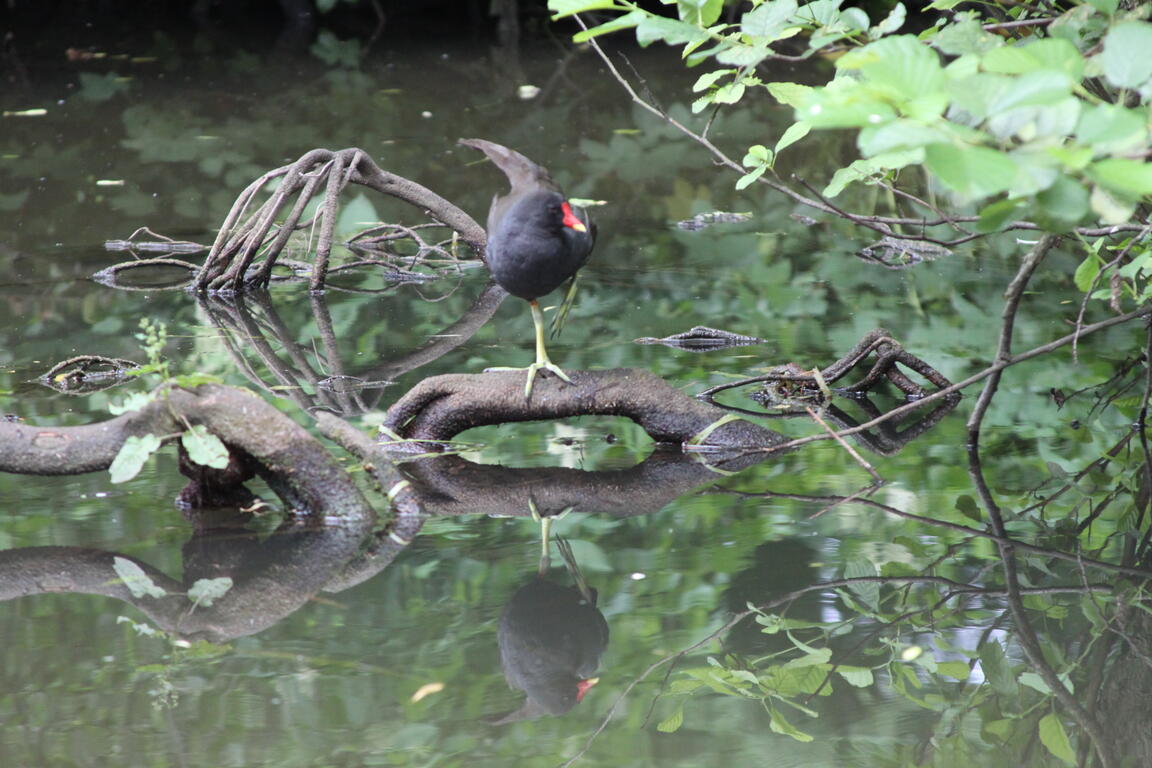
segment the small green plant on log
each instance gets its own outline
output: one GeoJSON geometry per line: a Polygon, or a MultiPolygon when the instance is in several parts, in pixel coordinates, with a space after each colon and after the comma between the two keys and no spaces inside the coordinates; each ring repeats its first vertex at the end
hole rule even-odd
{"type": "MultiPolygon", "coordinates": [[[[202,425],[194,425],[185,421],[186,429],[182,434],[165,436],[152,434],[128,437],[109,468],[112,483],[123,483],[135,477],[152,454],[160,448],[164,441],[178,437],[189,459],[195,463],[218,469],[227,468],[229,461],[229,452],[222,442],[202,425]]],[[[167,342],[167,329],[164,323],[143,318],[140,323],[141,331],[135,335],[148,359],[146,364],[130,372],[131,376],[157,375],[161,383],[150,391],[130,394],[121,405],[113,405],[109,410],[115,415],[139,410],[158,398],[163,398],[172,387],[192,389],[201,384],[217,382],[217,378],[203,374],[172,375],[167,360],[163,356],[163,350],[167,342]]]]}

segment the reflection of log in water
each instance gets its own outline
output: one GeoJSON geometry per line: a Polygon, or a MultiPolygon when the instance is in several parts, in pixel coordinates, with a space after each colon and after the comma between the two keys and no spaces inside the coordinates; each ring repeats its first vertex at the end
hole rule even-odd
{"type": "Polygon", "coordinates": [[[476,464],[456,456],[439,456],[419,459],[400,465],[424,511],[432,515],[460,515],[529,516],[532,505],[542,515],[555,515],[568,508],[616,517],[628,517],[656,512],[672,501],[702,484],[715,481],[720,473],[740,470],[765,458],[764,454],[745,454],[723,462],[713,456],[710,464],[674,449],[658,449],[642,462],[626,470],[593,472],[570,468],[541,468],[521,469],[476,464]]]}
{"type": "Polygon", "coordinates": [[[148,564],[113,552],[69,547],[34,547],[0,552],[0,600],[62,592],[113,597],[135,606],[160,628],[184,638],[223,642],[262,631],[294,612],[333,581],[358,552],[373,521],[366,519],[319,526],[299,523],[286,525],[266,539],[254,533],[228,530],[199,533],[186,544],[183,581],[175,581],[148,564]],[[224,577],[232,579],[232,586],[209,606],[195,604],[185,595],[197,580],[224,577]],[[135,594],[117,568],[117,560],[130,560],[163,594],[135,594]]]}

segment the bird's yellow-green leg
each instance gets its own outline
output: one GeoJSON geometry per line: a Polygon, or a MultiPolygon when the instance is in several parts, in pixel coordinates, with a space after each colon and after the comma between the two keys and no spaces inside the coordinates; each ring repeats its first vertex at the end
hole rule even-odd
{"type": "Polygon", "coordinates": [[[530,397],[535,377],[538,371],[542,369],[550,371],[562,380],[568,383],[572,383],[570,378],[557,366],[550,360],[545,345],[545,327],[543,313],[537,300],[530,300],[530,304],[535,328],[536,360],[533,364],[524,368],[494,367],[485,370],[490,371],[527,370],[527,379],[525,389],[525,398],[530,397]]]}

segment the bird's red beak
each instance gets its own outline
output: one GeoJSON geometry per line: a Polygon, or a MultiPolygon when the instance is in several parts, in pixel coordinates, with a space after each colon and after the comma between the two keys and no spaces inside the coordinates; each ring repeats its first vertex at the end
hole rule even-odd
{"type": "Polygon", "coordinates": [[[585,232],[586,228],[582,221],[575,215],[569,203],[566,201],[562,203],[561,208],[564,215],[562,222],[564,226],[571,228],[579,232],[585,232]]]}
{"type": "Polygon", "coordinates": [[[576,699],[578,703],[585,695],[595,684],[599,682],[599,678],[591,678],[586,680],[582,680],[577,683],[577,690],[576,699]]]}

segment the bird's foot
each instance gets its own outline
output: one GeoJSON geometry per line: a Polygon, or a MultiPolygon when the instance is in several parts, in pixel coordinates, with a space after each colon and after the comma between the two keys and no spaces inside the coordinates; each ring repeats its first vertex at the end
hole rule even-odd
{"type": "Polygon", "coordinates": [[[527,379],[525,387],[525,398],[530,397],[535,378],[538,372],[545,369],[565,382],[571,384],[572,380],[564,371],[552,362],[546,360],[544,361],[538,361],[526,367],[492,367],[484,369],[484,372],[527,371],[527,379]]]}

